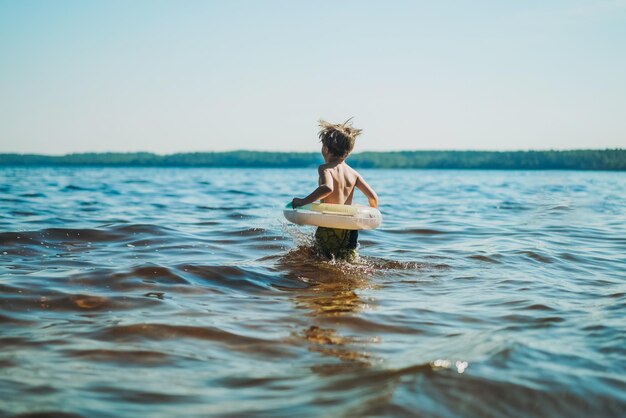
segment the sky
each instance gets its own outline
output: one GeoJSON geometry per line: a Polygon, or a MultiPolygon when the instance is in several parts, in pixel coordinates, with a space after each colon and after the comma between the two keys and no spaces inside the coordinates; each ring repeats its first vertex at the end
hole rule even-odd
{"type": "Polygon", "coordinates": [[[299,0],[149,1],[64,1],[0,0],[0,152],[59,154],[76,152],[147,151],[159,153],[236,150],[319,151],[317,119],[341,122],[353,116],[353,125],[364,130],[355,151],[418,150],[496,150],[626,148],[626,0],[429,1],[303,1],[299,0]]]}

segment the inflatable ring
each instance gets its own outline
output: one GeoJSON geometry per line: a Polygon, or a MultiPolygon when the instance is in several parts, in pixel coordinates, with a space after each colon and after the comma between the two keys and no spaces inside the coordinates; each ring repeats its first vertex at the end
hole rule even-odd
{"type": "Polygon", "coordinates": [[[382,223],[382,216],[379,210],[368,206],[356,205],[347,205],[323,203],[314,203],[306,205],[293,209],[290,201],[283,210],[284,215],[287,220],[298,225],[308,225],[348,230],[368,230],[377,228],[382,223]]]}

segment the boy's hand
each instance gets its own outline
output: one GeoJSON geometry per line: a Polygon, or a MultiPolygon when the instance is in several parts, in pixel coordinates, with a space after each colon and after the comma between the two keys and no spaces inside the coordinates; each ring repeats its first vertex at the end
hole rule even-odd
{"type": "Polygon", "coordinates": [[[295,209],[295,208],[300,206],[304,206],[305,202],[304,199],[297,198],[293,198],[292,203],[292,208],[295,209]]]}

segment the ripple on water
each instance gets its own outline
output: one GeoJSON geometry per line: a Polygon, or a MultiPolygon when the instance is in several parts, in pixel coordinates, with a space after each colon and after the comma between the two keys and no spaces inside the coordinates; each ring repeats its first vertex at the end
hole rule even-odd
{"type": "Polygon", "coordinates": [[[355,263],[320,258],[313,248],[313,229],[284,224],[281,212],[285,202],[311,188],[312,170],[286,170],[0,168],[1,219],[0,246],[0,369],[1,415],[47,416],[148,416],[461,416],[478,417],[575,416],[614,417],[626,410],[624,369],[626,351],[624,263],[626,188],[623,173],[460,171],[362,171],[379,194],[386,223],[380,229],[360,233],[360,260],[355,263]]]}
{"type": "Polygon", "coordinates": [[[251,337],[226,331],[216,327],[204,327],[176,325],[153,323],[143,323],[139,324],[121,325],[112,326],[90,333],[89,337],[99,340],[110,342],[122,343],[146,340],[153,341],[191,339],[206,340],[235,351],[243,352],[252,356],[277,356],[281,358],[288,358],[292,355],[283,342],[251,337]]]}

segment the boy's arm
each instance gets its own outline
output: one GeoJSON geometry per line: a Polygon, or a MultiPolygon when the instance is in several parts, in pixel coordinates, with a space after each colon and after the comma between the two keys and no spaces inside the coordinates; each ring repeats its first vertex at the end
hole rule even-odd
{"type": "Polygon", "coordinates": [[[376,193],[365,181],[360,175],[358,175],[356,185],[357,188],[367,197],[369,205],[374,208],[378,208],[378,197],[376,193]]]}
{"type": "Polygon", "coordinates": [[[303,206],[316,201],[324,198],[329,195],[333,192],[333,181],[331,176],[329,170],[321,167],[318,169],[319,177],[319,186],[313,192],[303,199],[295,198],[292,201],[292,208],[296,209],[295,208],[299,206],[303,206]]]}

